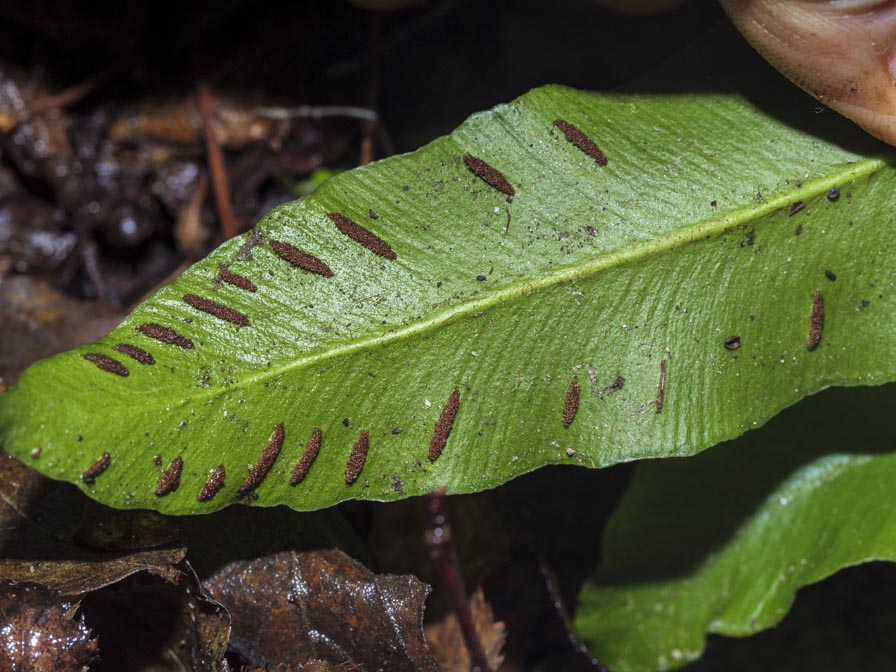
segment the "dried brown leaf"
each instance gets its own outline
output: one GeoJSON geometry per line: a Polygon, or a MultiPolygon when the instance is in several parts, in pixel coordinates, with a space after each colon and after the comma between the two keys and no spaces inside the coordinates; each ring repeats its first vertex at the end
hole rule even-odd
{"type": "Polygon", "coordinates": [[[119,512],[91,503],[74,486],[49,480],[7,454],[0,452],[0,579],[34,582],[65,595],[80,595],[117,582],[137,572],[149,571],[168,581],[176,581],[179,573],[173,566],[185,557],[185,547],[171,543],[177,534],[163,517],[145,512],[119,512]]]}
{"type": "MultiPolygon", "coordinates": [[[[425,626],[425,636],[442,670],[446,672],[469,672],[471,665],[469,652],[465,645],[456,613],[450,613],[443,620],[425,626]]],[[[487,660],[492,669],[498,669],[504,661],[503,649],[507,634],[505,624],[500,621],[495,621],[491,606],[486,600],[481,586],[471,597],[469,602],[475,628],[487,660]]]]}
{"type": "Polygon", "coordinates": [[[424,639],[422,624],[424,602],[430,588],[411,575],[376,575],[340,551],[320,550],[302,553],[284,552],[252,561],[231,563],[205,582],[206,589],[228,608],[233,617],[233,632],[230,645],[251,665],[303,665],[316,660],[338,665],[354,665],[364,669],[397,672],[435,671],[439,668],[424,639]]]}

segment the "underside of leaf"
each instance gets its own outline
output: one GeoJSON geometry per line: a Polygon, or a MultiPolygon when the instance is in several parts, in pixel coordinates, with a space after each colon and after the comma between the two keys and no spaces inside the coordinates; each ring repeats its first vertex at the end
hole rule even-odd
{"type": "MultiPolygon", "coordinates": [[[[389,500],[447,487],[453,493],[483,490],[550,463],[573,463],[595,468],[643,458],[689,455],[760,424],[782,408],[830,384],[882,383],[894,377],[896,273],[889,216],[896,204],[896,176],[886,159],[814,136],[812,104],[754,57],[749,84],[803,112],[800,130],[760,110],[742,93],[725,91],[723,74],[690,76],[708,92],[592,94],[551,85],[470,119],[452,134],[416,152],[365,166],[332,179],[311,196],[276,209],[248,234],[227,243],[140,306],[105,339],[32,366],[0,401],[0,437],[6,450],[53,477],[72,481],[106,504],[183,514],[209,512],[235,502],[317,509],[351,498],[389,500]]],[[[849,124],[833,125],[839,143],[853,143],[849,124]]]]}

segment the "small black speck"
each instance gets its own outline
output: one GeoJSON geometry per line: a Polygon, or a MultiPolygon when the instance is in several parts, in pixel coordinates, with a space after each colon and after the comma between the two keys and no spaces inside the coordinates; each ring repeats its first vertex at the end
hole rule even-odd
{"type": "Polygon", "coordinates": [[[798,201],[793,203],[789,211],[789,216],[793,216],[801,211],[805,208],[805,203],[802,201],[798,201]]]}
{"type": "Polygon", "coordinates": [[[391,431],[393,435],[397,435],[402,433],[403,429],[403,428],[399,426],[395,426],[391,431]]]}
{"type": "Polygon", "coordinates": [[[82,435],[78,434],[76,437],[76,441],[80,442],[84,440],[83,439],[82,435]]]}
{"type": "Polygon", "coordinates": [[[376,220],[380,217],[379,216],[373,209],[370,209],[368,213],[370,218],[376,220]]]}
{"type": "Polygon", "coordinates": [[[716,200],[712,200],[710,203],[711,207],[715,207],[717,206],[717,202],[716,200]]]}
{"type": "Polygon", "coordinates": [[[184,322],[191,324],[193,323],[193,318],[187,317],[188,318],[184,318],[184,322]]]}
{"type": "Polygon", "coordinates": [[[400,494],[404,494],[403,484],[400,478],[396,475],[391,477],[392,487],[394,491],[400,494]]]}
{"type": "Polygon", "coordinates": [[[597,231],[594,227],[590,226],[586,226],[586,232],[591,236],[595,236],[597,235],[597,231]]]}
{"type": "Polygon", "coordinates": [[[838,200],[840,195],[840,191],[839,187],[836,187],[829,189],[826,195],[827,199],[832,202],[838,200]]]}
{"type": "Polygon", "coordinates": [[[749,318],[750,321],[754,321],[756,318],[757,317],[753,314],[751,314],[750,313],[749,318]]]}
{"type": "Polygon", "coordinates": [[[409,185],[403,185],[402,187],[402,191],[404,192],[408,192],[409,190],[409,185]]]}
{"type": "Polygon", "coordinates": [[[725,339],[724,344],[725,348],[732,351],[737,349],[741,346],[741,341],[740,337],[736,335],[732,335],[725,339]]]}
{"type": "Polygon", "coordinates": [[[486,280],[486,276],[481,274],[479,275],[477,275],[475,279],[478,281],[484,281],[486,280]]]}
{"type": "Polygon", "coordinates": [[[350,426],[350,422],[349,418],[343,418],[342,421],[343,426],[348,427],[350,426]]]}
{"type": "Polygon", "coordinates": [[[800,180],[799,179],[796,183],[796,187],[799,188],[803,187],[802,186],[802,181],[800,180]]]}
{"type": "Polygon", "coordinates": [[[159,455],[154,455],[153,458],[154,463],[156,467],[161,467],[162,465],[162,457],[159,455]]]}
{"type": "Polygon", "coordinates": [[[862,308],[866,308],[869,304],[870,306],[870,301],[863,299],[861,301],[861,306],[862,308]]]}
{"type": "Polygon", "coordinates": [[[825,275],[829,281],[836,281],[837,277],[831,270],[825,270],[825,275]]]}
{"type": "Polygon", "coordinates": [[[794,233],[798,236],[802,234],[803,228],[802,224],[799,224],[796,228],[794,233]]]}
{"type": "Polygon", "coordinates": [[[438,281],[436,284],[436,288],[441,288],[443,283],[441,282],[443,281],[438,281]]]}

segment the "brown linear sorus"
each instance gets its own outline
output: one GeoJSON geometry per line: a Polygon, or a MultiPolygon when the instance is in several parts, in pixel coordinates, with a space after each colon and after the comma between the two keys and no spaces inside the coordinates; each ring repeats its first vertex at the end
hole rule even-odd
{"type": "Polygon", "coordinates": [[[590,137],[577,127],[562,119],[559,118],[554,120],[553,125],[563,132],[567,140],[596,161],[601,166],[606,166],[608,163],[607,159],[603,153],[590,137]]]}
{"type": "Polygon", "coordinates": [[[281,241],[271,240],[270,245],[281,258],[287,261],[295,267],[326,277],[332,277],[333,273],[327,264],[316,257],[307,253],[288,243],[281,241]]]}
{"type": "Polygon", "coordinates": [[[186,349],[194,349],[194,345],[192,341],[179,334],[174,330],[155,323],[147,323],[136,327],[137,331],[162,342],[180,347],[186,349]]]}
{"type": "Polygon", "coordinates": [[[129,371],[124,365],[113,358],[104,354],[91,352],[82,354],[82,358],[89,361],[102,370],[123,377],[129,376],[129,371]]]}
{"type": "Polygon", "coordinates": [[[255,463],[249,467],[249,474],[237,492],[237,497],[242,497],[253,491],[261,485],[281,450],[285,436],[284,423],[277,423],[265,447],[255,463]]]}
{"type": "Polygon", "coordinates": [[[569,428],[575,418],[580,402],[580,386],[576,380],[571,380],[569,384],[564,404],[563,413],[563,424],[565,428],[569,428]]]}
{"type": "Polygon", "coordinates": [[[295,486],[302,482],[307,475],[314,461],[318,454],[322,441],[322,429],[315,428],[310,439],[307,444],[299,461],[292,472],[289,482],[291,486],[295,486]]]}
{"type": "Polygon", "coordinates": [[[364,467],[369,449],[369,434],[367,430],[362,430],[357,440],[353,446],[350,456],[347,462],[345,473],[345,481],[347,485],[351,485],[356,481],[364,467]]]}
{"type": "Polygon", "coordinates": [[[375,234],[346,216],[335,212],[331,212],[326,214],[334,223],[340,231],[349,237],[363,245],[375,253],[387,259],[392,260],[396,259],[396,254],[390,246],[382,239],[375,234]]]}
{"type": "Polygon", "coordinates": [[[239,326],[250,326],[250,322],[245,314],[223,305],[198,296],[193,294],[187,294],[182,297],[184,302],[198,310],[202,311],[223,320],[230,322],[239,326]]]}
{"type": "Polygon", "coordinates": [[[257,292],[257,287],[252,281],[245,277],[234,273],[222,265],[219,268],[219,272],[217,278],[226,283],[251,292],[257,292]]]}
{"type": "Polygon", "coordinates": [[[460,393],[456,386],[452,392],[443,408],[436,424],[429,448],[428,458],[430,462],[435,462],[441,454],[446,444],[454,423],[460,402],[460,393]]]}
{"type": "Polygon", "coordinates": [[[475,175],[495,189],[511,197],[515,195],[515,189],[501,172],[491,166],[481,159],[468,153],[464,155],[463,160],[468,169],[475,175]]]}
{"type": "Polygon", "coordinates": [[[184,462],[182,458],[178,456],[172,460],[169,466],[163,473],[159,479],[155,488],[154,494],[159,497],[164,496],[177,489],[179,484],[184,462]]]}
{"type": "Polygon", "coordinates": [[[824,326],[825,314],[824,300],[823,293],[816,289],[813,294],[808,338],[807,339],[807,350],[814,351],[820,343],[824,326]]]}
{"type": "Polygon", "coordinates": [[[108,452],[104,452],[100,458],[95,461],[86,469],[82,472],[81,477],[82,481],[87,485],[92,485],[95,483],[95,479],[109,467],[112,458],[108,452]]]}
{"type": "Polygon", "coordinates": [[[206,481],[197,497],[197,501],[202,502],[207,502],[214,498],[219,491],[224,487],[226,478],[226,471],[223,464],[219,464],[206,481]]]}
{"type": "Polygon", "coordinates": [[[118,352],[124,354],[142,364],[147,365],[155,365],[155,358],[149,353],[139,347],[124,343],[121,343],[113,346],[113,350],[118,352]]]}

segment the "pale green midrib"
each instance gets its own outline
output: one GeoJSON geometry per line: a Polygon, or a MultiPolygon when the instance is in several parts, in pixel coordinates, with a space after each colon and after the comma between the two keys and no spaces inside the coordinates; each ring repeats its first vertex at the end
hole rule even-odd
{"type": "MultiPolygon", "coordinates": [[[[645,258],[651,254],[660,254],[689,243],[697,242],[707,236],[720,233],[744,223],[762,218],[795,203],[793,191],[783,191],[758,204],[751,204],[724,215],[672,231],[652,240],[627,247],[576,265],[555,271],[529,281],[512,285],[476,300],[466,302],[423,320],[381,335],[365,337],[317,352],[249,377],[232,386],[189,396],[176,406],[184,406],[197,399],[218,397],[280,375],[286,372],[375,347],[379,347],[436,329],[457,319],[481,313],[511,300],[562,284],[587,278],[607,269],[645,258]]],[[[845,170],[804,182],[797,200],[809,200],[826,192],[830,189],[872,174],[887,166],[886,154],[871,158],[861,159],[845,170]]],[[[141,405],[144,409],[155,405],[141,405]]]]}

